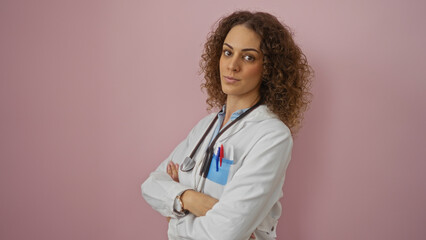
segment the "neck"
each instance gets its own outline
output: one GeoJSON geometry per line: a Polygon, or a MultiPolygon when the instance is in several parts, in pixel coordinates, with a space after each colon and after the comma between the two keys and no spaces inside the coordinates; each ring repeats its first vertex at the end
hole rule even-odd
{"type": "Polygon", "coordinates": [[[226,111],[224,120],[222,124],[222,127],[228,122],[231,116],[234,112],[242,109],[249,108],[256,104],[259,101],[260,97],[257,93],[257,95],[251,96],[243,99],[241,98],[230,95],[227,96],[226,105],[226,111]]]}

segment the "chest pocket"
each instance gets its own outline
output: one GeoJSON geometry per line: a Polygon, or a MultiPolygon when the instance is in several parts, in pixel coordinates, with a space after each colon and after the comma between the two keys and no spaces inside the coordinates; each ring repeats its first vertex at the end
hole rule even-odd
{"type": "Polygon", "coordinates": [[[209,172],[206,178],[213,182],[217,183],[221,185],[225,185],[228,181],[229,172],[230,172],[231,165],[233,165],[233,161],[229,159],[223,158],[222,159],[222,164],[220,164],[220,160],[219,156],[215,154],[211,162],[209,172]]]}

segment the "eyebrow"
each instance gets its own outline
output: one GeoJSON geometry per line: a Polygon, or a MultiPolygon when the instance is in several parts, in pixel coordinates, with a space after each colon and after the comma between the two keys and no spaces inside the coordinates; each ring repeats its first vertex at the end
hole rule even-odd
{"type": "MultiPolygon", "coordinates": [[[[245,51],[254,51],[260,54],[260,53],[257,49],[251,48],[247,48],[240,50],[244,52],[245,51]]],[[[233,47],[227,43],[224,43],[224,45],[225,45],[232,49],[233,51],[233,47]]]]}

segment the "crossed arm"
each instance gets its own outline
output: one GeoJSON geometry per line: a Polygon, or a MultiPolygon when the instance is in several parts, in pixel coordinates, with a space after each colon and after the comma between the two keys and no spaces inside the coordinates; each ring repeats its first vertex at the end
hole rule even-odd
{"type": "MultiPolygon", "coordinates": [[[[193,214],[198,217],[203,216],[219,201],[212,197],[202,193],[192,190],[186,190],[181,197],[184,207],[184,208],[193,214]]],[[[179,182],[178,172],[179,164],[170,161],[167,166],[167,172],[174,181],[179,182]]],[[[256,239],[256,238],[253,232],[249,239],[256,239]]],[[[167,217],[167,220],[170,221],[170,217],[167,217]]]]}
{"type": "MultiPolygon", "coordinates": [[[[202,193],[192,190],[186,190],[181,197],[185,209],[189,211],[193,214],[198,217],[203,216],[219,201],[212,197],[202,193]]],[[[174,181],[179,182],[178,174],[179,164],[171,162],[167,166],[167,172],[171,177],[174,181]]]]}
{"type": "Polygon", "coordinates": [[[183,193],[183,207],[192,213],[184,218],[171,218],[169,226],[170,234],[175,234],[176,237],[185,237],[192,240],[201,233],[209,239],[221,236],[225,239],[246,239],[250,237],[249,231],[253,232],[266,217],[270,209],[282,195],[282,191],[276,191],[281,188],[284,182],[285,172],[291,155],[292,139],[289,131],[277,131],[272,125],[270,129],[266,129],[261,135],[256,138],[256,144],[250,149],[250,153],[244,159],[244,163],[233,176],[232,181],[228,182],[226,189],[219,200],[195,191],[177,182],[179,178],[178,171],[179,165],[172,163],[174,156],[186,155],[182,152],[188,147],[188,141],[182,142],[172,153],[150,176],[142,185],[142,194],[147,202],[157,211],[164,216],[171,216],[172,212],[171,204],[177,194],[183,193]],[[231,228],[229,223],[233,224],[231,228]]]}

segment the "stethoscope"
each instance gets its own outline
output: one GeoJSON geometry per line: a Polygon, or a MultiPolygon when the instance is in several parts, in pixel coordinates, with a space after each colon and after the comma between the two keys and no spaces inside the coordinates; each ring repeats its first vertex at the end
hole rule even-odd
{"type": "MultiPolygon", "coordinates": [[[[251,107],[246,111],[229,124],[217,134],[215,138],[211,141],[210,145],[207,147],[204,159],[203,158],[200,174],[203,178],[206,178],[209,172],[210,167],[213,155],[213,149],[216,142],[221,135],[233,125],[240,120],[246,116],[256,108],[261,105],[261,101],[259,101],[251,107]]],[[[218,114],[217,114],[206,130],[201,138],[191,153],[189,157],[186,157],[179,169],[184,172],[188,172],[192,171],[197,162],[193,159],[200,146],[207,136],[216,122],[218,118],[218,114]]]]}

